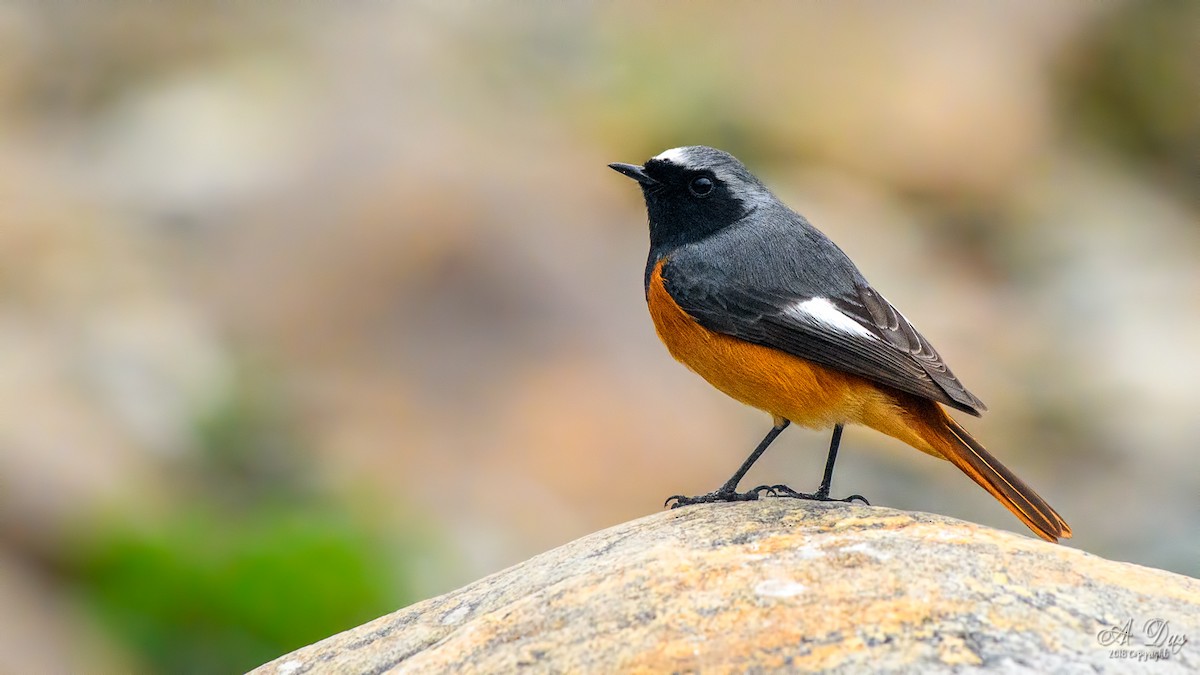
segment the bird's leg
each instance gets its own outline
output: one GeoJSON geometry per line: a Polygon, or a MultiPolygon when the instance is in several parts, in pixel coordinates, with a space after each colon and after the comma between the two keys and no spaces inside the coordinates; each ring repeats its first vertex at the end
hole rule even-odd
{"type": "Polygon", "coordinates": [[[768,486],[767,492],[773,496],[785,497],[823,501],[836,501],[851,502],[857,499],[869,505],[868,501],[861,495],[855,494],[843,499],[836,499],[829,497],[833,473],[844,425],[839,423],[834,427],[822,481],[816,492],[811,494],[797,492],[785,485],[768,486]]]}
{"type": "Polygon", "coordinates": [[[731,478],[715,491],[702,495],[691,497],[680,495],[675,495],[667,499],[664,505],[673,508],[692,504],[721,502],[750,501],[759,499],[761,492],[769,492],[773,489],[763,485],[747,492],[739,493],[735,491],[739,482],[775,439],[790,423],[787,419],[777,418],[776,423],[731,478]]]}

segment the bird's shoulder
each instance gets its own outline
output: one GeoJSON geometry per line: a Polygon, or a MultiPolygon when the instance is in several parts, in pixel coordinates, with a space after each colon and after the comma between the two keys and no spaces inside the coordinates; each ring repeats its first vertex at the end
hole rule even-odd
{"type": "Polygon", "coordinates": [[[868,285],[857,267],[838,246],[801,216],[784,208],[756,212],[751,216],[702,240],[682,246],[668,254],[663,273],[671,290],[683,293],[745,293],[777,301],[819,297],[855,297],[858,287],[868,285]]]}

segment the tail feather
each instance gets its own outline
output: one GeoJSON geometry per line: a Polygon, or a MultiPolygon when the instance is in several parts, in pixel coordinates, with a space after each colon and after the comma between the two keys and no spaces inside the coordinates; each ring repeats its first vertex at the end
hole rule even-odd
{"type": "Polygon", "coordinates": [[[931,422],[933,432],[928,439],[937,451],[991,494],[1039,536],[1051,542],[1072,536],[1071,529],[1061,516],[1033,490],[994,457],[964,429],[938,407],[940,420],[931,422]]]}

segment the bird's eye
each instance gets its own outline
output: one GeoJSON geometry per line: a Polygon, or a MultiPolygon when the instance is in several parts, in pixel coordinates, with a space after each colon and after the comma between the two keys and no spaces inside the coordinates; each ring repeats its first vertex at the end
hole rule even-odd
{"type": "Polygon", "coordinates": [[[713,189],[714,183],[709,177],[701,176],[693,179],[689,184],[688,188],[692,195],[699,197],[707,196],[713,189]]]}

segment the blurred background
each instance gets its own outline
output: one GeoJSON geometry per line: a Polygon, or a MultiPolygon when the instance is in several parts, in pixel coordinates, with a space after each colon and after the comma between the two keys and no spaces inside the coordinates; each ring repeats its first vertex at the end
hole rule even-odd
{"type": "MultiPolygon", "coordinates": [[[[1067,517],[1077,536],[1065,544],[1108,557],[1200,576],[1200,230],[1199,3],[1163,1],[1087,3],[631,3],[2,3],[0,14],[0,672],[227,672],[245,670],[289,650],[464,583],[601,528],[658,511],[668,494],[705,492],[725,481],[769,426],[768,417],[728,400],[672,360],[654,336],[641,293],[647,234],[640,193],[604,164],[641,161],[671,146],[706,143],[734,152],[782,198],[828,233],[931,340],[992,412],[965,425],[1067,517]]],[[[865,493],[874,504],[946,514],[1028,534],[1016,519],[955,469],[868,430],[848,430],[833,491],[865,493]]],[[[813,489],[819,481],[828,435],[790,429],[747,479],[813,489]]]]}

